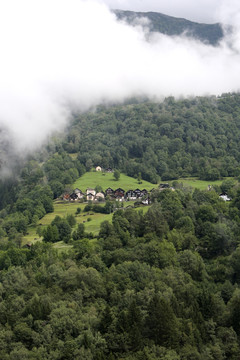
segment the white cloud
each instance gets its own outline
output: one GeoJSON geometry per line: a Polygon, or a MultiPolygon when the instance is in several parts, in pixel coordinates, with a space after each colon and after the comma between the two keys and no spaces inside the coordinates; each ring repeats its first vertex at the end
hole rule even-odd
{"type": "MultiPolygon", "coordinates": [[[[193,21],[210,23],[214,22],[218,20],[217,15],[217,9],[218,9],[220,0],[180,0],[132,0],[101,0],[106,4],[113,9],[119,9],[144,12],[153,11],[158,12],[172,16],[185,18],[193,21]]],[[[223,0],[227,4],[228,0],[223,0]]]]}
{"type": "MultiPolygon", "coordinates": [[[[146,41],[144,30],[139,27],[134,28],[122,23],[117,22],[115,17],[106,6],[96,2],[77,0],[7,0],[0,0],[0,41],[1,47],[0,70],[0,127],[8,128],[13,138],[17,152],[31,149],[42,143],[48,134],[55,130],[63,127],[66,123],[73,105],[83,111],[104,101],[121,101],[130,96],[137,95],[146,95],[150,97],[160,99],[165,96],[218,94],[239,89],[240,81],[240,56],[237,52],[240,48],[238,25],[239,6],[232,1],[231,5],[235,7],[234,15],[235,32],[231,39],[231,49],[225,41],[217,48],[205,45],[199,42],[181,37],[170,38],[160,34],[156,34],[146,41]]],[[[233,17],[230,11],[225,20],[229,20],[233,17]]],[[[221,10],[219,16],[227,13],[221,10]]]]}

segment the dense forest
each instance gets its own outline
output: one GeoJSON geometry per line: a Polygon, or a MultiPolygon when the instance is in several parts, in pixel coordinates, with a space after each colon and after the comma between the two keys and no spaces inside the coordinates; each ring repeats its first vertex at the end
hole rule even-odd
{"type": "MultiPolygon", "coordinates": [[[[132,209],[118,210],[114,213],[112,223],[103,222],[97,240],[93,242],[81,226],[73,234],[74,239],[68,238],[74,247],[68,252],[59,253],[51,247],[54,238],[45,237],[45,242],[38,242],[30,248],[19,248],[17,239],[1,240],[0,263],[1,296],[0,301],[0,359],[165,359],[177,360],[184,359],[239,359],[240,309],[239,265],[240,261],[239,235],[240,221],[240,189],[225,182],[224,186],[229,186],[234,200],[229,204],[219,199],[215,191],[204,192],[196,190],[192,193],[180,186],[176,191],[166,190],[155,190],[152,195],[153,204],[146,214],[132,209]]],[[[55,219],[51,229],[59,227],[59,219],[55,219]]]]}
{"type": "Polygon", "coordinates": [[[95,112],[82,115],[76,117],[62,146],[67,153],[78,153],[78,160],[88,169],[99,164],[105,167],[111,166],[119,169],[130,176],[136,176],[140,171],[144,179],[157,184],[161,176],[161,180],[171,180],[186,176],[196,176],[210,181],[225,176],[238,176],[240,172],[240,153],[238,142],[240,135],[240,95],[225,95],[219,98],[213,97],[207,98],[203,97],[177,101],[173,98],[168,98],[161,103],[146,102],[122,106],[106,107],[98,107],[95,112]]]}
{"type": "Polygon", "coordinates": [[[240,345],[240,185],[238,179],[240,172],[240,151],[238,143],[240,134],[240,94],[226,94],[219,97],[181,99],[167,98],[162,103],[132,100],[124,105],[100,106],[85,114],[73,114],[73,120],[61,138],[54,138],[41,152],[31,155],[15,173],[13,179],[0,180],[0,358],[4,360],[29,359],[85,359],[90,360],[115,359],[210,360],[239,359],[240,345]],[[156,183],[162,180],[173,181],[175,191],[157,189],[151,192],[152,204],[145,213],[140,209],[116,209],[111,222],[102,222],[97,238],[87,232],[83,224],[76,225],[74,216],[56,217],[43,233],[43,239],[28,247],[22,245],[22,236],[27,233],[29,225],[35,226],[45,214],[53,211],[54,200],[66,189],[70,189],[76,179],[96,165],[114,168],[136,178],[140,172],[142,178],[156,183]],[[183,186],[179,177],[193,176],[208,180],[222,179],[222,186],[203,191],[183,186]],[[60,239],[71,246],[67,251],[56,250],[52,244],[60,239]],[[218,197],[220,192],[227,193],[232,201],[226,202],[218,197]]]}

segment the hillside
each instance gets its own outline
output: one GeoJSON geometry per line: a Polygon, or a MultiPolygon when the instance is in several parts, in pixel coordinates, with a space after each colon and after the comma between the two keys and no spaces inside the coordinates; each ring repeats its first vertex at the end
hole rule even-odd
{"type": "Polygon", "coordinates": [[[121,188],[126,191],[131,190],[138,188],[145,189],[149,191],[157,185],[154,185],[149,182],[142,180],[140,184],[139,184],[137,179],[124,175],[126,174],[121,174],[120,178],[117,182],[113,177],[113,173],[91,172],[87,172],[74,183],[72,187],[75,188],[83,189],[84,192],[88,187],[93,189],[97,186],[101,186],[104,192],[109,186],[114,189],[121,188]]]}
{"type": "Polygon", "coordinates": [[[240,349],[240,317],[239,308],[240,286],[239,266],[240,252],[240,151],[239,147],[240,127],[240,94],[226,94],[220,97],[197,98],[186,100],[165,99],[162,103],[136,100],[123,105],[101,106],[88,113],[75,115],[63,138],[54,138],[40,154],[31,154],[12,181],[0,182],[0,296],[0,358],[8,360],[22,359],[51,360],[85,359],[90,360],[140,360],[144,359],[199,360],[238,360],[240,349]],[[158,188],[158,182],[165,180],[174,183],[175,191],[157,189],[151,192],[152,205],[136,209],[109,200],[97,203],[65,202],[57,200],[61,194],[72,191],[76,187],[84,189],[98,185],[104,187],[158,188]],[[89,171],[97,165],[121,170],[120,180],[115,181],[112,174],[89,171]],[[220,192],[227,193],[231,201],[223,201],[219,196],[220,192]],[[144,179],[139,185],[137,177],[144,179]]]}
{"type": "Polygon", "coordinates": [[[119,10],[113,10],[119,20],[126,20],[130,24],[136,24],[136,18],[147,18],[150,22],[150,31],[159,32],[171,36],[176,35],[180,35],[184,33],[188,36],[198,39],[206,43],[213,45],[217,45],[223,37],[223,31],[221,25],[217,23],[215,24],[205,24],[193,22],[182,18],[177,18],[159,13],[155,12],[138,12],[119,10]]]}
{"type": "Polygon", "coordinates": [[[144,180],[154,183],[158,183],[160,179],[168,181],[182,177],[195,176],[207,181],[217,180],[223,177],[240,175],[240,153],[238,143],[240,135],[240,94],[227,94],[220,97],[199,97],[190,99],[178,100],[167,98],[161,103],[145,101],[137,103],[105,107],[100,105],[96,111],[85,114],[76,114],[61,147],[68,153],[77,153],[77,160],[88,169],[99,164],[104,167],[110,167],[119,169],[128,176],[137,177],[139,172],[144,180]]]}

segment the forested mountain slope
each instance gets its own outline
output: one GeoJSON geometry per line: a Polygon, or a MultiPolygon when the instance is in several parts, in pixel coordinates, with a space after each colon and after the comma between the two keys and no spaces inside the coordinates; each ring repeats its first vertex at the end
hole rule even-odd
{"type": "Polygon", "coordinates": [[[78,154],[78,160],[88,168],[99,165],[106,167],[118,168],[130,176],[136,176],[140,171],[144,179],[156,183],[160,177],[164,180],[176,179],[181,176],[198,176],[203,179],[214,180],[222,176],[238,176],[240,172],[240,150],[238,145],[240,134],[240,95],[225,95],[219,98],[213,97],[203,97],[175,101],[174,98],[168,98],[161,103],[145,102],[134,104],[108,107],[100,106],[93,112],[81,115],[76,115],[62,146],[65,151],[78,154]]]}
{"type": "Polygon", "coordinates": [[[240,349],[240,192],[239,177],[240,95],[227,93],[219,98],[196,98],[188,100],[167,99],[161,103],[133,101],[124,105],[102,106],[87,114],[75,114],[63,140],[55,138],[41,154],[32,154],[12,181],[2,181],[0,185],[1,206],[0,217],[0,358],[4,360],[28,359],[65,360],[71,359],[102,360],[140,360],[144,359],[177,360],[238,360],[240,349]],[[175,191],[168,189],[161,191],[157,189],[151,192],[152,206],[145,212],[134,209],[118,209],[112,215],[112,222],[104,221],[96,238],[86,231],[83,223],[75,225],[74,216],[56,217],[43,233],[43,239],[28,247],[22,247],[22,236],[33,226],[41,232],[41,219],[45,214],[53,211],[53,200],[87,170],[96,165],[116,168],[136,176],[140,171],[143,177],[155,182],[162,178],[169,179],[184,175],[196,175],[209,179],[227,175],[235,176],[235,180],[225,179],[221,186],[210,191],[193,190],[175,182],[175,191]],[[69,251],[58,252],[52,244],[60,239],[67,243],[69,251]],[[225,202],[219,198],[219,191],[227,192],[232,201],[225,202]]]}
{"type": "Polygon", "coordinates": [[[212,45],[216,45],[223,37],[223,31],[221,25],[217,23],[215,24],[203,24],[194,22],[181,18],[177,18],[155,12],[138,12],[119,10],[115,10],[114,12],[120,20],[124,19],[131,24],[135,24],[137,19],[145,18],[149,20],[150,31],[158,32],[172,36],[173,35],[180,35],[184,33],[188,36],[198,39],[204,42],[212,45]]]}

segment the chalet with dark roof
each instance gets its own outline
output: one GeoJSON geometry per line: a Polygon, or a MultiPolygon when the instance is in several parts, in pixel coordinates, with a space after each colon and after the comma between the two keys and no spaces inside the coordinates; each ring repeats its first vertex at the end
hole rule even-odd
{"type": "Polygon", "coordinates": [[[123,189],[119,188],[115,190],[114,193],[115,197],[117,198],[118,197],[122,197],[120,198],[124,197],[125,193],[125,191],[123,189]]]}
{"type": "Polygon", "coordinates": [[[113,169],[109,167],[110,168],[108,168],[104,170],[108,173],[112,173],[113,171],[113,169]]]}
{"type": "Polygon", "coordinates": [[[141,190],[139,189],[135,189],[135,192],[137,196],[137,198],[140,198],[141,196],[141,190]]]}
{"type": "Polygon", "coordinates": [[[71,201],[75,201],[79,199],[77,194],[74,192],[70,195],[70,199],[71,201]]]}
{"type": "Polygon", "coordinates": [[[124,201],[125,193],[125,191],[123,189],[119,188],[115,190],[114,195],[115,199],[119,201],[124,201]]]}
{"type": "Polygon", "coordinates": [[[167,183],[162,183],[164,184],[160,184],[159,187],[160,190],[169,189],[170,187],[171,186],[167,183]]]}
{"type": "Polygon", "coordinates": [[[106,189],[105,194],[105,196],[114,197],[115,193],[113,189],[109,187],[110,188],[106,189]]]}
{"type": "Polygon", "coordinates": [[[135,200],[137,199],[137,195],[135,191],[133,190],[128,190],[125,195],[125,198],[129,200],[135,200]]]}

